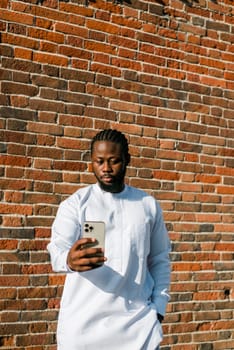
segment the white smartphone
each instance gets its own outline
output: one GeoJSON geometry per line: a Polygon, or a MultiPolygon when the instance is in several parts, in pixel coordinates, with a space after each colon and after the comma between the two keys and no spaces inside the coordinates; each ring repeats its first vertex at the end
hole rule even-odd
{"type": "Polygon", "coordinates": [[[90,245],[97,247],[101,247],[104,251],[105,245],[105,223],[101,221],[85,221],[83,224],[83,231],[82,236],[86,238],[95,238],[96,240],[96,242],[90,245]]]}

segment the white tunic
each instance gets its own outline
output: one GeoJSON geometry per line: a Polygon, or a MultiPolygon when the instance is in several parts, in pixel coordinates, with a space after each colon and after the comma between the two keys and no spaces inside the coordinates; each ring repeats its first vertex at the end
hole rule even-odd
{"type": "Polygon", "coordinates": [[[167,232],[162,217],[162,212],[158,203],[153,197],[142,191],[126,185],[122,193],[111,193],[102,191],[98,184],[94,184],[80,190],[61,203],[52,227],[52,238],[48,246],[54,271],[67,273],[60,309],[57,332],[58,350],[155,350],[162,339],[162,331],[161,326],[157,319],[157,313],[164,315],[166,306],[169,299],[167,292],[170,281],[170,263],[169,258],[170,244],[167,232]],[[108,259],[103,266],[87,272],[70,272],[66,262],[68,252],[75,241],[81,237],[81,225],[85,221],[104,221],[106,225],[105,255],[108,259]]]}

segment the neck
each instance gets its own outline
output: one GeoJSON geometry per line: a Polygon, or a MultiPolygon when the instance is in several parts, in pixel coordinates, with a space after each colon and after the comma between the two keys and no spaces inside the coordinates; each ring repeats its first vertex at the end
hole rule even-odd
{"type": "Polygon", "coordinates": [[[125,186],[125,184],[124,183],[120,184],[117,186],[107,186],[101,183],[98,183],[101,189],[106,192],[113,193],[119,193],[123,191],[125,186]]]}

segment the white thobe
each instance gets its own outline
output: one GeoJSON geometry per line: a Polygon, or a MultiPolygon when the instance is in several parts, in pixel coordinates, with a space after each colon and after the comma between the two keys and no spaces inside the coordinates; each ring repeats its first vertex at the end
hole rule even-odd
{"type": "Polygon", "coordinates": [[[60,308],[57,332],[58,350],[155,350],[162,339],[162,329],[157,317],[157,313],[164,315],[169,296],[167,291],[170,283],[170,263],[169,259],[170,243],[162,216],[162,212],[158,203],[153,197],[142,191],[127,185],[121,193],[111,193],[101,190],[98,183],[79,190],[60,204],[52,229],[51,241],[48,246],[54,271],[67,272],[60,308]],[[105,254],[107,260],[103,266],[87,272],[71,272],[66,264],[68,252],[76,240],[81,239],[81,229],[83,221],[104,221],[106,225],[105,254]]]}

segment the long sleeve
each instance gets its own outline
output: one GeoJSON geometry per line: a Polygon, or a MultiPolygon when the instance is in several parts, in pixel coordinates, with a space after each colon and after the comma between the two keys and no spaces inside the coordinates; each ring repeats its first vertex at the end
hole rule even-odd
{"type": "Polygon", "coordinates": [[[55,272],[71,272],[67,265],[67,256],[70,249],[79,236],[80,231],[80,227],[78,219],[78,212],[77,210],[78,204],[75,196],[72,196],[60,204],[57,214],[52,226],[52,231],[51,240],[47,247],[50,254],[52,267],[55,272]]]}
{"type": "Polygon", "coordinates": [[[158,313],[164,315],[166,310],[166,306],[170,298],[168,293],[170,282],[171,267],[169,254],[171,250],[171,246],[167,231],[163,220],[162,211],[157,202],[157,206],[156,219],[155,223],[151,237],[151,247],[150,254],[148,260],[148,264],[151,275],[154,280],[154,288],[152,296],[152,301],[155,305],[158,313]]]}

